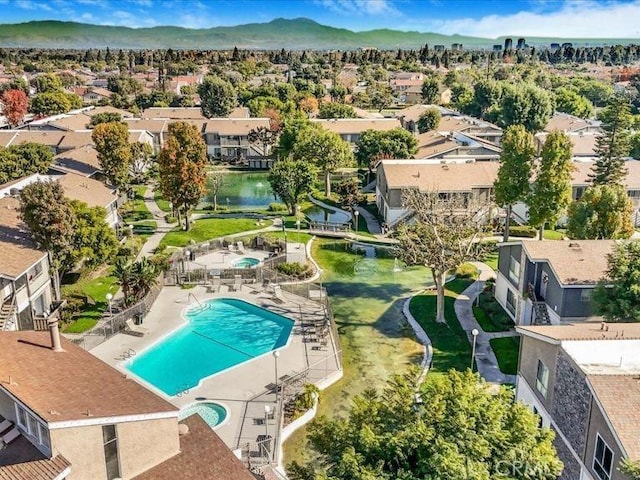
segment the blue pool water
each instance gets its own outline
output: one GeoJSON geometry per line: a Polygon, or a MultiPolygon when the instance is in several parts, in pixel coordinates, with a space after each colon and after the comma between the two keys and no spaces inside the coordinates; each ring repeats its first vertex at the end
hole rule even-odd
{"type": "Polygon", "coordinates": [[[182,420],[194,414],[200,415],[203,420],[212,428],[222,423],[226,419],[227,411],[223,406],[213,402],[203,402],[190,405],[180,411],[179,416],[179,420],[182,420]]]}
{"type": "Polygon", "coordinates": [[[235,268],[250,268],[255,266],[259,264],[260,262],[261,261],[257,258],[249,257],[245,257],[241,258],[231,262],[231,266],[235,268]]]}
{"type": "Polygon", "coordinates": [[[186,317],[189,323],[170,336],[133,359],[127,366],[129,370],[165,393],[171,396],[197,386],[202,379],[286,345],[294,323],[292,320],[243,301],[235,299],[213,299],[187,310],[186,317]]]}

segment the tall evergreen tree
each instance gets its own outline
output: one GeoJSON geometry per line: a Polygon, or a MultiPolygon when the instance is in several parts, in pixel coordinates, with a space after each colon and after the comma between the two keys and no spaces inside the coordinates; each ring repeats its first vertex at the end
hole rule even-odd
{"type": "Polygon", "coordinates": [[[529,219],[532,226],[540,227],[539,240],[543,239],[544,227],[546,223],[555,224],[571,202],[571,173],[573,169],[572,160],[572,144],[567,135],[556,129],[547,136],[541,152],[539,169],[528,200],[529,210],[529,219]]]}
{"type": "Polygon", "coordinates": [[[502,150],[497,178],[494,184],[495,199],[497,204],[506,209],[506,218],[503,241],[509,241],[509,224],[513,205],[526,198],[530,190],[530,180],[535,150],[532,134],[526,131],[525,127],[521,125],[514,125],[506,128],[502,141],[502,150]]]}
{"type": "Polygon", "coordinates": [[[594,185],[611,184],[622,184],[627,172],[624,163],[624,157],[628,155],[630,150],[630,140],[629,129],[633,120],[630,110],[629,98],[624,95],[620,94],[612,96],[608,104],[599,115],[602,125],[603,134],[597,137],[595,150],[598,156],[593,166],[590,178],[594,185]]]}

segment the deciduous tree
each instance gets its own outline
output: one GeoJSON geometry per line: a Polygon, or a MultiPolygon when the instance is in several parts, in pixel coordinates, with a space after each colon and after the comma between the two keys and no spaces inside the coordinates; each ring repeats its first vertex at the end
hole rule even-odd
{"type": "Polygon", "coordinates": [[[28,103],[28,98],[24,91],[15,89],[5,91],[2,95],[1,102],[3,105],[3,114],[6,118],[9,124],[14,127],[20,125],[25,116],[28,111],[29,101],[28,103]]]}
{"type": "Polygon", "coordinates": [[[611,184],[622,184],[627,172],[624,157],[628,155],[630,150],[630,139],[629,130],[633,119],[630,113],[629,99],[625,95],[619,94],[611,97],[607,106],[599,113],[599,118],[602,122],[602,134],[597,137],[595,151],[598,157],[593,166],[590,178],[594,185],[611,184]]]}
{"type": "Polygon", "coordinates": [[[556,110],[582,118],[589,118],[593,116],[594,112],[593,104],[585,97],[581,95],[571,88],[566,87],[562,87],[555,90],[556,100],[556,110]]]}
{"type": "Polygon", "coordinates": [[[318,112],[319,108],[318,100],[315,97],[311,96],[310,97],[306,97],[299,101],[299,106],[300,110],[305,113],[309,117],[314,115],[318,112]]]}
{"type": "Polygon", "coordinates": [[[127,125],[121,122],[99,123],[94,129],[92,133],[92,138],[98,155],[98,159],[102,170],[112,185],[120,189],[125,188],[130,184],[131,149],[129,143],[129,134],[127,125]]]}
{"type": "Polygon", "coordinates": [[[510,220],[513,205],[523,200],[528,196],[530,189],[530,181],[535,151],[532,135],[521,125],[515,125],[507,128],[504,133],[502,141],[502,150],[500,158],[500,165],[494,186],[495,202],[506,210],[506,217],[503,241],[508,241],[510,220]]]}
{"type": "Polygon", "coordinates": [[[248,134],[248,139],[251,144],[258,147],[260,154],[266,157],[271,154],[271,147],[277,143],[278,139],[278,133],[272,130],[268,127],[261,126],[251,130],[248,134]]]}
{"type": "Polygon", "coordinates": [[[608,268],[604,279],[599,282],[594,291],[592,299],[593,310],[596,315],[602,315],[606,320],[623,322],[640,321],[640,280],[640,242],[634,241],[627,241],[616,245],[614,251],[608,254],[608,268]]]}
{"type": "Polygon", "coordinates": [[[349,105],[333,102],[327,102],[320,105],[318,113],[318,118],[325,119],[352,118],[356,118],[357,116],[354,109],[349,105]]]}
{"type": "Polygon", "coordinates": [[[421,89],[422,100],[426,104],[434,104],[438,102],[440,91],[440,83],[437,78],[432,76],[426,78],[423,82],[421,89]]]}
{"type": "Polygon", "coordinates": [[[304,160],[295,160],[286,158],[276,161],[269,172],[269,181],[273,191],[285,204],[288,208],[291,215],[296,214],[296,208],[302,196],[309,193],[317,176],[318,170],[311,162],[304,160]]]}
{"type": "Polygon", "coordinates": [[[169,131],[167,140],[158,157],[159,177],[159,182],[163,197],[171,201],[179,212],[181,208],[185,216],[185,229],[190,230],[190,209],[196,205],[204,193],[207,175],[206,170],[206,145],[197,127],[185,122],[176,122],[169,125],[169,131]]]}
{"type": "Polygon", "coordinates": [[[337,168],[353,166],[353,153],[349,145],[337,134],[329,131],[323,128],[307,128],[297,134],[291,153],[293,160],[299,160],[306,161],[318,167],[323,173],[325,181],[325,193],[328,198],[331,193],[331,187],[330,176],[337,168]]]}
{"type": "Polygon", "coordinates": [[[570,205],[568,212],[567,232],[570,237],[576,239],[627,239],[633,234],[633,225],[632,221],[633,205],[624,187],[617,185],[596,185],[586,189],[582,197],[570,205]]]}
{"type": "Polygon", "coordinates": [[[70,99],[68,95],[61,91],[57,91],[53,92],[48,92],[39,94],[34,97],[31,102],[31,110],[34,114],[46,116],[55,115],[68,112],[72,107],[70,99]]]}
{"type": "Polygon", "coordinates": [[[212,200],[213,206],[213,210],[216,211],[217,209],[217,197],[220,190],[224,183],[225,174],[220,171],[212,171],[208,173],[206,184],[206,188],[212,200]]]}
{"type": "Polygon", "coordinates": [[[395,251],[398,258],[408,265],[420,265],[431,269],[437,292],[437,309],[436,322],[446,323],[444,312],[445,282],[447,272],[454,270],[465,262],[478,259],[486,247],[480,240],[481,235],[488,229],[484,220],[489,213],[490,205],[475,199],[456,194],[451,194],[443,199],[437,191],[420,191],[412,189],[402,192],[403,204],[408,211],[413,212],[414,223],[409,224],[405,223],[398,228],[397,235],[399,243],[395,251]]]}
{"type": "Polygon", "coordinates": [[[352,210],[364,201],[365,195],[360,192],[360,180],[356,177],[342,180],[336,187],[336,192],[339,197],[340,204],[350,210],[352,210]]]}
{"type": "Polygon", "coordinates": [[[150,169],[153,162],[153,148],[147,143],[135,141],[129,145],[131,158],[129,167],[130,177],[137,182],[141,182],[150,169]]]}
{"type": "Polygon", "coordinates": [[[502,387],[498,392],[471,372],[450,371],[445,376],[420,384],[418,371],[412,370],[409,374],[393,377],[381,393],[370,388],[355,399],[347,416],[331,419],[322,416],[311,425],[309,435],[312,444],[321,455],[322,473],[310,472],[308,467],[293,469],[299,474],[315,480],[377,480],[476,479],[549,480],[558,478],[563,467],[553,446],[554,433],[548,428],[538,428],[538,417],[524,404],[513,400],[513,393],[502,387]]]}
{"type": "Polygon", "coordinates": [[[544,224],[549,223],[554,226],[571,202],[571,175],[573,170],[572,157],[572,142],[565,133],[555,130],[548,135],[541,150],[540,161],[536,177],[527,201],[529,208],[529,221],[531,225],[539,228],[539,240],[543,239],[544,224]]]}
{"type": "Polygon", "coordinates": [[[22,144],[12,145],[6,148],[0,147],[0,183],[4,183],[12,180],[36,173],[46,174],[54,159],[51,149],[47,146],[39,143],[31,142],[27,142],[22,144]]]}
{"type": "Polygon", "coordinates": [[[85,266],[92,268],[111,261],[117,255],[119,244],[114,229],[106,223],[106,210],[102,207],[89,207],[86,203],[76,200],[71,200],[71,206],[75,220],[73,243],[73,249],[71,253],[72,264],[83,262],[85,266]]]}
{"type": "Polygon", "coordinates": [[[379,160],[384,159],[409,159],[417,150],[417,140],[411,133],[402,128],[395,128],[387,131],[367,130],[362,132],[356,144],[356,158],[359,164],[364,167],[366,166],[371,172],[379,160]]]}
{"type": "Polygon", "coordinates": [[[89,127],[94,127],[100,124],[105,123],[122,122],[122,115],[117,112],[103,112],[91,116],[91,121],[90,119],[89,127]]]}
{"type": "Polygon", "coordinates": [[[416,123],[419,133],[424,133],[433,130],[437,128],[441,119],[441,115],[440,111],[436,108],[428,108],[421,114],[416,123]]]}
{"type": "Polygon", "coordinates": [[[64,195],[64,191],[59,182],[47,182],[37,181],[23,188],[20,195],[20,213],[22,221],[27,225],[36,244],[49,253],[51,275],[53,280],[56,299],[60,300],[60,277],[71,264],[76,224],[73,210],[69,200],[64,195]]]}
{"type": "Polygon", "coordinates": [[[219,77],[213,76],[207,76],[198,88],[198,92],[201,100],[201,107],[203,115],[208,118],[215,117],[226,117],[237,104],[237,99],[236,90],[230,82],[219,77]]]}
{"type": "Polygon", "coordinates": [[[543,129],[547,124],[553,112],[553,101],[550,93],[532,84],[522,83],[506,88],[501,98],[500,109],[498,117],[498,123],[503,127],[507,127],[511,125],[522,125],[530,132],[535,133],[543,129]]]}

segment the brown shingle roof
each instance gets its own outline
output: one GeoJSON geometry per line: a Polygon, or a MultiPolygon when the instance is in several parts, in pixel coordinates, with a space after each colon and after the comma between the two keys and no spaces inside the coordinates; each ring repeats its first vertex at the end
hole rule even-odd
{"type": "Polygon", "coordinates": [[[10,465],[0,466],[0,480],[54,480],[72,466],[62,455],[56,455],[54,458],[27,462],[10,465]]]}
{"type": "Polygon", "coordinates": [[[431,189],[446,192],[467,192],[475,188],[488,188],[492,186],[497,174],[499,166],[498,162],[459,163],[441,164],[430,164],[407,160],[383,160],[378,168],[382,169],[389,188],[418,188],[424,191],[431,189]]]}
{"type": "Polygon", "coordinates": [[[145,110],[144,111],[141,118],[148,119],[205,119],[204,115],[199,107],[185,107],[181,108],[163,107],[152,107],[145,110]]]}
{"type": "Polygon", "coordinates": [[[87,145],[93,145],[92,135],[92,131],[77,132],[73,131],[69,131],[67,132],[59,132],[63,134],[63,138],[61,140],[58,145],[58,150],[63,150],[72,149],[87,145]]]}
{"type": "Polygon", "coordinates": [[[49,332],[31,331],[0,332],[0,387],[10,392],[45,421],[54,422],[170,412],[178,412],[177,408],[76,345],[64,338],[60,338],[64,352],[55,352],[49,348],[51,344],[49,332]]]}
{"type": "MultiPolygon", "coordinates": [[[[586,186],[591,184],[589,177],[593,164],[592,162],[574,162],[574,166],[575,168],[572,174],[572,185],[586,186]]],[[[624,163],[628,171],[626,178],[624,180],[624,185],[629,189],[640,189],[640,161],[636,160],[629,160],[624,163]]]]}
{"type": "Polygon", "coordinates": [[[22,274],[37,262],[46,257],[47,253],[37,249],[26,226],[20,221],[18,209],[19,203],[17,199],[10,197],[0,198],[0,274],[8,277],[15,278],[22,274]]]}
{"type": "Polygon", "coordinates": [[[168,121],[162,119],[158,120],[148,119],[127,119],[126,122],[130,130],[146,130],[154,134],[159,134],[167,130],[168,121]]]}
{"type": "Polygon", "coordinates": [[[607,323],[608,330],[602,330],[602,322],[584,322],[575,324],[546,326],[517,326],[517,330],[525,334],[528,332],[546,337],[550,340],[561,341],[596,340],[635,340],[640,339],[640,323],[607,323]]]}
{"type": "Polygon", "coordinates": [[[55,161],[56,165],[62,167],[67,170],[74,171],[83,175],[90,175],[101,170],[101,167],[97,157],[97,151],[91,146],[83,146],[60,154],[55,157],[55,161]]]}
{"type": "Polygon", "coordinates": [[[589,375],[588,380],[606,415],[613,426],[619,439],[631,460],[640,460],[640,378],[636,375],[589,375]]]}
{"type": "Polygon", "coordinates": [[[550,132],[557,129],[564,132],[577,131],[590,127],[592,124],[583,119],[562,113],[556,112],[549,120],[543,131],[550,132]]]}
{"type": "Polygon", "coordinates": [[[607,269],[607,255],[613,252],[615,241],[611,240],[548,241],[530,240],[523,240],[522,243],[528,255],[532,260],[548,262],[560,283],[566,285],[576,285],[580,284],[593,285],[603,278],[607,269]]]}
{"type": "Polygon", "coordinates": [[[253,476],[226,446],[214,431],[197,414],[189,417],[182,422],[189,427],[189,432],[180,437],[180,453],[166,461],[135,477],[134,480],[171,480],[178,479],[217,480],[256,480],[253,476]]]}
{"type": "Polygon", "coordinates": [[[416,136],[416,140],[418,141],[418,149],[414,156],[416,159],[426,159],[458,148],[459,147],[458,143],[435,131],[430,131],[416,136]]]}
{"type": "Polygon", "coordinates": [[[381,119],[371,118],[359,118],[357,119],[313,119],[312,122],[320,124],[323,127],[335,133],[342,134],[358,134],[366,130],[387,131],[392,129],[401,127],[400,123],[398,119],[385,118],[381,119]]]}
{"type": "Polygon", "coordinates": [[[35,130],[30,131],[28,130],[21,130],[16,132],[15,138],[11,141],[10,145],[16,145],[28,142],[34,142],[43,144],[54,148],[58,146],[64,137],[69,132],[57,131],[35,130]]]}
{"type": "Polygon", "coordinates": [[[50,125],[54,126],[62,130],[71,131],[86,130],[90,128],[89,123],[90,125],[91,117],[88,115],[84,114],[80,114],[72,115],[59,119],[50,122],[50,125]]]}
{"type": "Polygon", "coordinates": [[[13,139],[15,137],[17,133],[16,131],[0,131],[0,146],[5,147],[9,145],[9,144],[13,139]]]}
{"type": "Polygon", "coordinates": [[[101,113],[118,113],[124,118],[130,118],[134,116],[131,112],[121,109],[116,108],[111,106],[99,106],[94,108],[87,111],[86,114],[92,116],[101,113]]]}
{"type": "Polygon", "coordinates": [[[95,206],[106,207],[116,200],[117,196],[113,193],[113,189],[109,188],[103,183],[97,180],[73,173],[69,173],[56,178],[64,188],[65,196],[71,199],[79,200],[84,202],[91,206],[95,206]]]}
{"type": "Polygon", "coordinates": [[[270,128],[270,122],[268,118],[214,118],[207,120],[205,132],[208,133],[217,133],[220,135],[247,135],[250,131],[259,127],[270,128]]]}

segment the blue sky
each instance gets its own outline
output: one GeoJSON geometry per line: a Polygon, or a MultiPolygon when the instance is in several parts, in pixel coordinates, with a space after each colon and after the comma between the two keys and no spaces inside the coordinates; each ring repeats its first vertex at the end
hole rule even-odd
{"type": "Polygon", "coordinates": [[[160,25],[174,25],[192,28],[206,28],[216,26],[268,21],[278,17],[290,18],[307,17],[324,24],[359,31],[380,28],[494,37],[502,35],[640,38],[640,0],[345,0],[73,0],[0,0],[0,23],[14,23],[32,20],[50,19],[135,27],[148,27],[160,25]]]}

